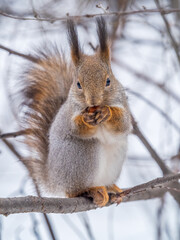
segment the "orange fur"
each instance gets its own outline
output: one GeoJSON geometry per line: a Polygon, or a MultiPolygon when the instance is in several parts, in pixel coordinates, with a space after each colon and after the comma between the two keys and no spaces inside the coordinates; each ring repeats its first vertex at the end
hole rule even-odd
{"type": "Polygon", "coordinates": [[[106,187],[109,194],[110,193],[114,193],[114,194],[122,192],[122,191],[117,185],[113,184],[114,185],[108,186],[106,187]]]}
{"type": "Polygon", "coordinates": [[[100,207],[101,207],[105,206],[108,202],[109,201],[109,197],[108,193],[106,189],[106,187],[102,186],[97,186],[99,187],[94,187],[83,190],[85,191],[81,191],[74,193],[66,193],[66,194],[69,198],[73,198],[81,196],[86,196],[92,198],[93,198],[93,200],[94,204],[95,204],[100,207]]]}
{"type": "Polygon", "coordinates": [[[118,204],[122,202],[122,198],[118,197],[118,199],[115,194],[120,193],[123,191],[124,190],[122,190],[117,186],[114,184],[112,185],[107,187],[107,190],[108,194],[112,194],[110,196],[110,202],[113,203],[117,203],[118,204]]]}
{"type": "Polygon", "coordinates": [[[114,132],[125,132],[127,127],[128,127],[127,124],[128,123],[124,120],[124,116],[126,113],[124,109],[117,107],[109,107],[109,108],[111,112],[111,116],[104,124],[108,130],[110,130],[114,132]]]}
{"type": "Polygon", "coordinates": [[[87,194],[88,192],[88,196],[93,198],[93,202],[100,207],[101,207],[105,206],[108,202],[109,200],[109,196],[107,192],[106,187],[102,186],[98,186],[100,187],[93,187],[89,189],[88,188],[87,194]]]}
{"type": "Polygon", "coordinates": [[[23,89],[20,91],[23,95],[23,102],[21,106],[25,109],[25,116],[23,120],[23,127],[26,129],[30,129],[29,134],[25,138],[25,142],[32,152],[33,149],[32,159],[28,163],[30,172],[32,177],[37,176],[41,178],[44,178],[46,174],[43,174],[44,169],[44,165],[46,162],[48,153],[47,149],[49,144],[48,135],[49,129],[54,118],[57,112],[65,101],[68,95],[69,90],[72,83],[74,69],[71,65],[67,63],[65,58],[56,47],[50,45],[49,48],[44,48],[44,52],[38,52],[38,62],[30,65],[27,72],[25,72],[23,80],[23,89]]]}
{"type": "Polygon", "coordinates": [[[91,125],[86,122],[85,121],[83,115],[79,115],[75,117],[74,121],[77,127],[78,127],[78,131],[80,135],[85,136],[90,136],[94,134],[96,130],[96,127],[91,125]]]}

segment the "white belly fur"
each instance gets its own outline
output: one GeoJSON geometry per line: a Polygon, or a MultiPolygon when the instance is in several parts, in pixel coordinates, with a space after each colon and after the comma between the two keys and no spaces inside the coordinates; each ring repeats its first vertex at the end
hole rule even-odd
{"type": "Polygon", "coordinates": [[[100,141],[100,145],[99,160],[98,166],[93,183],[94,186],[106,186],[114,184],[119,176],[122,168],[122,166],[126,156],[127,146],[127,135],[119,134],[113,134],[109,132],[104,128],[100,127],[97,132],[95,137],[100,141]]]}

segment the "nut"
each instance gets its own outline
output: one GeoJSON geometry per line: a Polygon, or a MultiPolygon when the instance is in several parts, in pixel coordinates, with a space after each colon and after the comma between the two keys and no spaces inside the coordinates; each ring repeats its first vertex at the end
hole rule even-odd
{"type": "Polygon", "coordinates": [[[88,113],[95,113],[99,108],[99,106],[94,106],[92,107],[88,107],[87,110],[88,113]]]}

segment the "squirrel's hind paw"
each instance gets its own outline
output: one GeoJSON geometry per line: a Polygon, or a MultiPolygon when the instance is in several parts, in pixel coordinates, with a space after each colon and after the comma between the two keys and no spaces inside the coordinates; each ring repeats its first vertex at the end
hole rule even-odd
{"type": "Polygon", "coordinates": [[[93,203],[100,207],[102,207],[106,205],[109,201],[109,196],[107,192],[106,187],[102,186],[98,187],[94,187],[90,188],[86,191],[86,196],[89,197],[93,198],[93,203]]]}
{"type": "Polygon", "coordinates": [[[122,190],[116,185],[114,184],[106,187],[107,191],[107,192],[111,194],[111,193],[116,194],[116,193],[120,193],[124,190],[122,190]]]}
{"type": "Polygon", "coordinates": [[[105,206],[109,201],[109,197],[106,187],[102,186],[98,186],[100,187],[95,187],[89,188],[86,190],[80,192],[72,193],[66,193],[66,196],[70,198],[80,197],[80,196],[92,198],[93,199],[93,203],[98,206],[101,207],[105,206]]]}
{"type": "Polygon", "coordinates": [[[108,195],[109,193],[110,195],[110,202],[112,203],[116,203],[118,204],[122,202],[122,198],[120,197],[115,196],[117,195],[115,194],[120,193],[124,190],[122,190],[117,186],[114,184],[110,186],[105,187],[107,188],[108,195]]]}

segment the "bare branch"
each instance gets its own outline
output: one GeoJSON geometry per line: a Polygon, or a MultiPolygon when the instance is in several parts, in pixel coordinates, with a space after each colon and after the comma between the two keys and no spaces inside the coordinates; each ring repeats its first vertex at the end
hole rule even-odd
{"type": "Polygon", "coordinates": [[[65,221],[67,225],[67,227],[68,225],[73,232],[74,230],[74,232],[80,239],[87,240],[87,239],[84,234],[81,230],[82,229],[79,229],[71,218],[70,216],[66,215],[64,215],[61,219],[65,221]]]}
{"type": "Polygon", "coordinates": [[[163,111],[156,105],[152,102],[150,101],[142,95],[137,92],[134,91],[130,89],[126,89],[128,93],[129,92],[131,94],[132,94],[141,99],[154,109],[163,116],[166,120],[167,121],[178,131],[179,134],[180,132],[180,127],[163,111]]]}
{"type": "Polygon", "coordinates": [[[104,13],[108,13],[109,11],[108,12],[109,7],[107,6],[106,8],[100,3],[96,5],[96,7],[102,9],[102,10],[104,13]]]}
{"type": "Polygon", "coordinates": [[[47,226],[52,239],[52,240],[56,240],[57,239],[54,232],[52,225],[50,222],[49,217],[44,213],[43,212],[43,216],[45,220],[47,226]]]}
{"type": "Polygon", "coordinates": [[[169,23],[165,16],[163,11],[160,9],[162,9],[160,5],[159,0],[155,0],[156,5],[159,10],[166,27],[167,33],[171,42],[171,44],[174,50],[179,64],[180,64],[180,60],[179,49],[178,45],[175,39],[174,38],[170,28],[169,23]]]}
{"type": "Polygon", "coordinates": [[[38,59],[30,55],[26,55],[22,53],[20,53],[4,46],[0,44],[0,49],[2,49],[10,53],[11,54],[13,54],[24,58],[31,61],[36,63],[37,61],[38,63],[38,59]]]}
{"type": "Polygon", "coordinates": [[[18,136],[20,136],[30,134],[30,129],[25,129],[27,130],[22,130],[15,132],[8,133],[0,134],[0,139],[11,138],[11,137],[16,138],[18,136]]]}
{"type": "MultiPolygon", "coordinates": [[[[162,171],[164,176],[165,175],[172,174],[172,172],[169,168],[160,157],[153,148],[148,141],[144,136],[140,130],[136,122],[135,121],[133,116],[131,115],[132,116],[133,130],[134,134],[139,138],[149,152],[152,157],[156,162],[162,171]]],[[[175,191],[172,189],[170,192],[174,198],[177,202],[179,205],[180,203],[180,194],[175,191]]],[[[180,185],[177,181],[173,187],[177,188],[178,190],[180,187],[180,185]]],[[[172,185],[171,186],[172,188],[172,185]]]]}
{"type": "Polygon", "coordinates": [[[6,146],[10,149],[11,153],[12,151],[16,157],[21,160],[23,158],[21,156],[15,148],[13,144],[11,144],[8,140],[4,139],[2,139],[2,140],[6,146]]]}
{"type": "Polygon", "coordinates": [[[180,11],[180,9],[142,9],[144,10],[139,10],[120,12],[107,12],[96,14],[89,14],[79,15],[64,17],[59,17],[43,18],[37,17],[39,18],[31,17],[26,17],[11,15],[4,12],[0,10],[0,15],[13,19],[19,20],[32,21],[43,21],[53,23],[56,21],[65,21],[70,18],[76,20],[84,18],[93,18],[99,16],[122,16],[138,14],[143,14],[141,13],[148,14],[158,13],[160,12],[164,14],[179,13],[180,11]]]}
{"type": "Polygon", "coordinates": [[[113,59],[111,59],[115,62],[114,63],[126,70],[130,73],[134,74],[137,78],[139,80],[145,81],[145,82],[154,86],[161,90],[165,93],[172,97],[176,102],[180,103],[180,97],[170,90],[171,89],[166,88],[166,86],[157,82],[150,77],[146,75],[145,74],[138,71],[133,68],[125,63],[114,58],[113,59]]]}
{"type": "Polygon", "coordinates": [[[133,116],[132,117],[133,129],[133,133],[138,137],[147,149],[152,157],[156,162],[159,166],[165,176],[166,175],[172,173],[170,169],[167,167],[163,161],[152,147],[148,141],[144,136],[140,130],[133,116]]]}
{"type": "MultiPolygon", "coordinates": [[[[36,212],[47,213],[69,213],[80,212],[98,208],[93,204],[91,200],[86,198],[81,197],[75,198],[44,198],[32,196],[26,196],[28,197],[6,198],[0,198],[0,214],[6,215],[6,216],[11,214],[18,213],[36,212]]],[[[131,201],[151,199],[157,197],[162,197],[168,189],[166,187],[173,182],[177,182],[180,177],[180,173],[156,179],[140,185],[134,187],[126,190],[121,193],[117,194],[117,199],[121,198],[123,202],[127,202],[131,201]]]]}
{"type": "MultiPolygon", "coordinates": [[[[10,150],[10,151],[14,153],[14,154],[19,160],[24,165],[30,174],[28,167],[26,163],[26,161],[24,161],[22,157],[15,148],[13,144],[12,144],[7,140],[6,139],[2,139],[2,140],[5,144],[10,150]]],[[[56,238],[53,230],[49,219],[47,215],[44,213],[43,215],[45,220],[48,227],[48,229],[50,233],[52,240],[56,240],[56,238]]],[[[36,182],[34,182],[37,194],[40,196],[40,193],[38,187],[35,183],[36,182]]],[[[1,130],[0,132],[1,134],[1,130]]]]}

